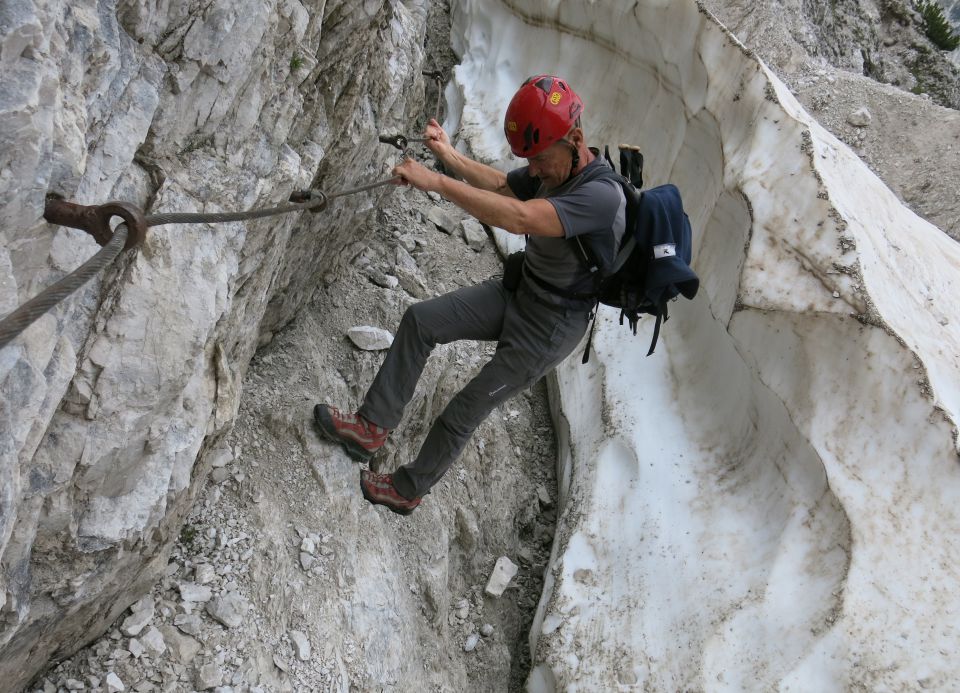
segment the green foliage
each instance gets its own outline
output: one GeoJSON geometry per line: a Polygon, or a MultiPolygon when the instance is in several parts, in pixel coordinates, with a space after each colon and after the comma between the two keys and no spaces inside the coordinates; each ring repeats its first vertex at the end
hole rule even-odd
{"type": "Polygon", "coordinates": [[[290,71],[295,72],[299,69],[304,65],[304,58],[296,54],[291,57],[290,64],[290,71]]]}
{"type": "Polygon", "coordinates": [[[189,524],[185,524],[182,528],[180,534],[180,543],[186,546],[190,546],[196,537],[197,532],[196,528],[189,524]]]}
{"type": "Polygon", "coordinates": [[[933,0],[917,0],[916,7],[924,21],[924,29],[927,36],[939,49],[950,52],[960,46],[960,36],[954,33],[939,4],[933,0]]]}

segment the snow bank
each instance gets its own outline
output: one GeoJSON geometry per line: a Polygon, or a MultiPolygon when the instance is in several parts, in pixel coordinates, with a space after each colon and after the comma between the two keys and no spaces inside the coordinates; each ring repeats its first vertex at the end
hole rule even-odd
{"type": "Polygon", "coordinates": [[[585,128],[592,144],[635,142],[645,151],[647,184],[677,183],[696,232],[694,265],[703,281],[695,302],[675,305],[655,356],[643,359],[652,325],[635,338],[617,324],[614,311],[602,313],[589,366],[572,357],[555,375],[556,415],[565,449],[560,462],[562,514],[547,583],[531,637],[535,665],[527,686],[537,691],[740,689],[836,690],[861,685],[872,689],[937,688],[960,678],[957,587],[960,490],[956,424],[960,402],[960,312],[954,299],[960,282],[960,248],[942,232],[914,215],[844,146],[814,122],[773,74],[695,2],[463,1],[454,10],[458,113],[450,121],[478,157],[506,168],[514,166],[501,133],[502,111],[523,77],[544,71],[565,75],[586,101],[585,128]]]}

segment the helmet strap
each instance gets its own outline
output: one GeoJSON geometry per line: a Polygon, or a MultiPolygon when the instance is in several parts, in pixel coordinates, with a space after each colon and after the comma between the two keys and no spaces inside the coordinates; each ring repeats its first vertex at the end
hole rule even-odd
{"type": "Polygon", "coordinates": [[[570,173],[564,183],[565,184],[573,178],[579,166],[580,162],[579,151],[575,145],[567,140],[562,140],[570,147],[572,156],[570,173]]]}

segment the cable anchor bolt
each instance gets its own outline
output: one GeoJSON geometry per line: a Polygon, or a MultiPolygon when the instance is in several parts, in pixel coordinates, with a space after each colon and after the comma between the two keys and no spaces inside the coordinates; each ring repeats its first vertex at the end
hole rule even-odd
{"type": "Polygon", "coordinates": [[[292,203],[304,204],[310,213],[317,213],[327,208],[328,198],[322,191],[306,189],[292,192],[287,200],[292,203]]]}
{"type": "Polygon", "coordinates": [[[409,143],[423,143],[428,141],[428,138],[414,138],[399,134],[397,135],[380,135],[378,139],[382,143],[388,144],[402,151],[408,148],[409,143]]]}
{"type": "Polygon", "coordinates": [[[142,244],[145,239],[147,227],[146,219],[141,209],[127,202],[113,201],[100,205],[87,206],[66,201],[62,196],[56,193],[47,193],[43,217],[49,223],[83,230],[90,234],[100,246],[105,246],[114,235],[109,221],[115,216],[120,217],[127,226],[128,234],[124,250],[130,249],[142,244]]]}

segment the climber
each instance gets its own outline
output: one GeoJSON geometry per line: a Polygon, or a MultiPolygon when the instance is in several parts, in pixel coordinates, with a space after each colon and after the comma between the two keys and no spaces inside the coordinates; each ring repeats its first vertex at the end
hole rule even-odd
{"type": "Polygon", "coordinates": [[[463,339],[497,341],[495,355],[464,388],[454,396],[432,426],[415,460],[390,474],[361,471],[361,490],[367,501],[409,515],[459,455],[475,429],[495,407],[527,388],[559,363],[581,342],[593,304],[594,277],[567,240],[578,235],[590,241],[602,268],[611,264],[624,229],[625,198],[619,185],[609,178],[583,182],[582,172],[608,164],[587,147],[580,124],[583,103],[565,80],[544,74],[526,80],[513,97],[506,112],[504,131],[513,154],[527,160],[527,165],[505,174],[456,152],[438,121],[431,119],[425,130],[426,145],[454,178],[440,174],[408,158],[393,170],[406,185],[440,194],[482,222],[527,237],[525,263],[515,289],[509,289],[499,277],[412,305],[404,314],[393,343],[358,412],[348,414],[326,404],[316,404],[313,414],[324,436],[342,445],[354,459],[369,460],[399,423],[433,346],[463,339]]]}

